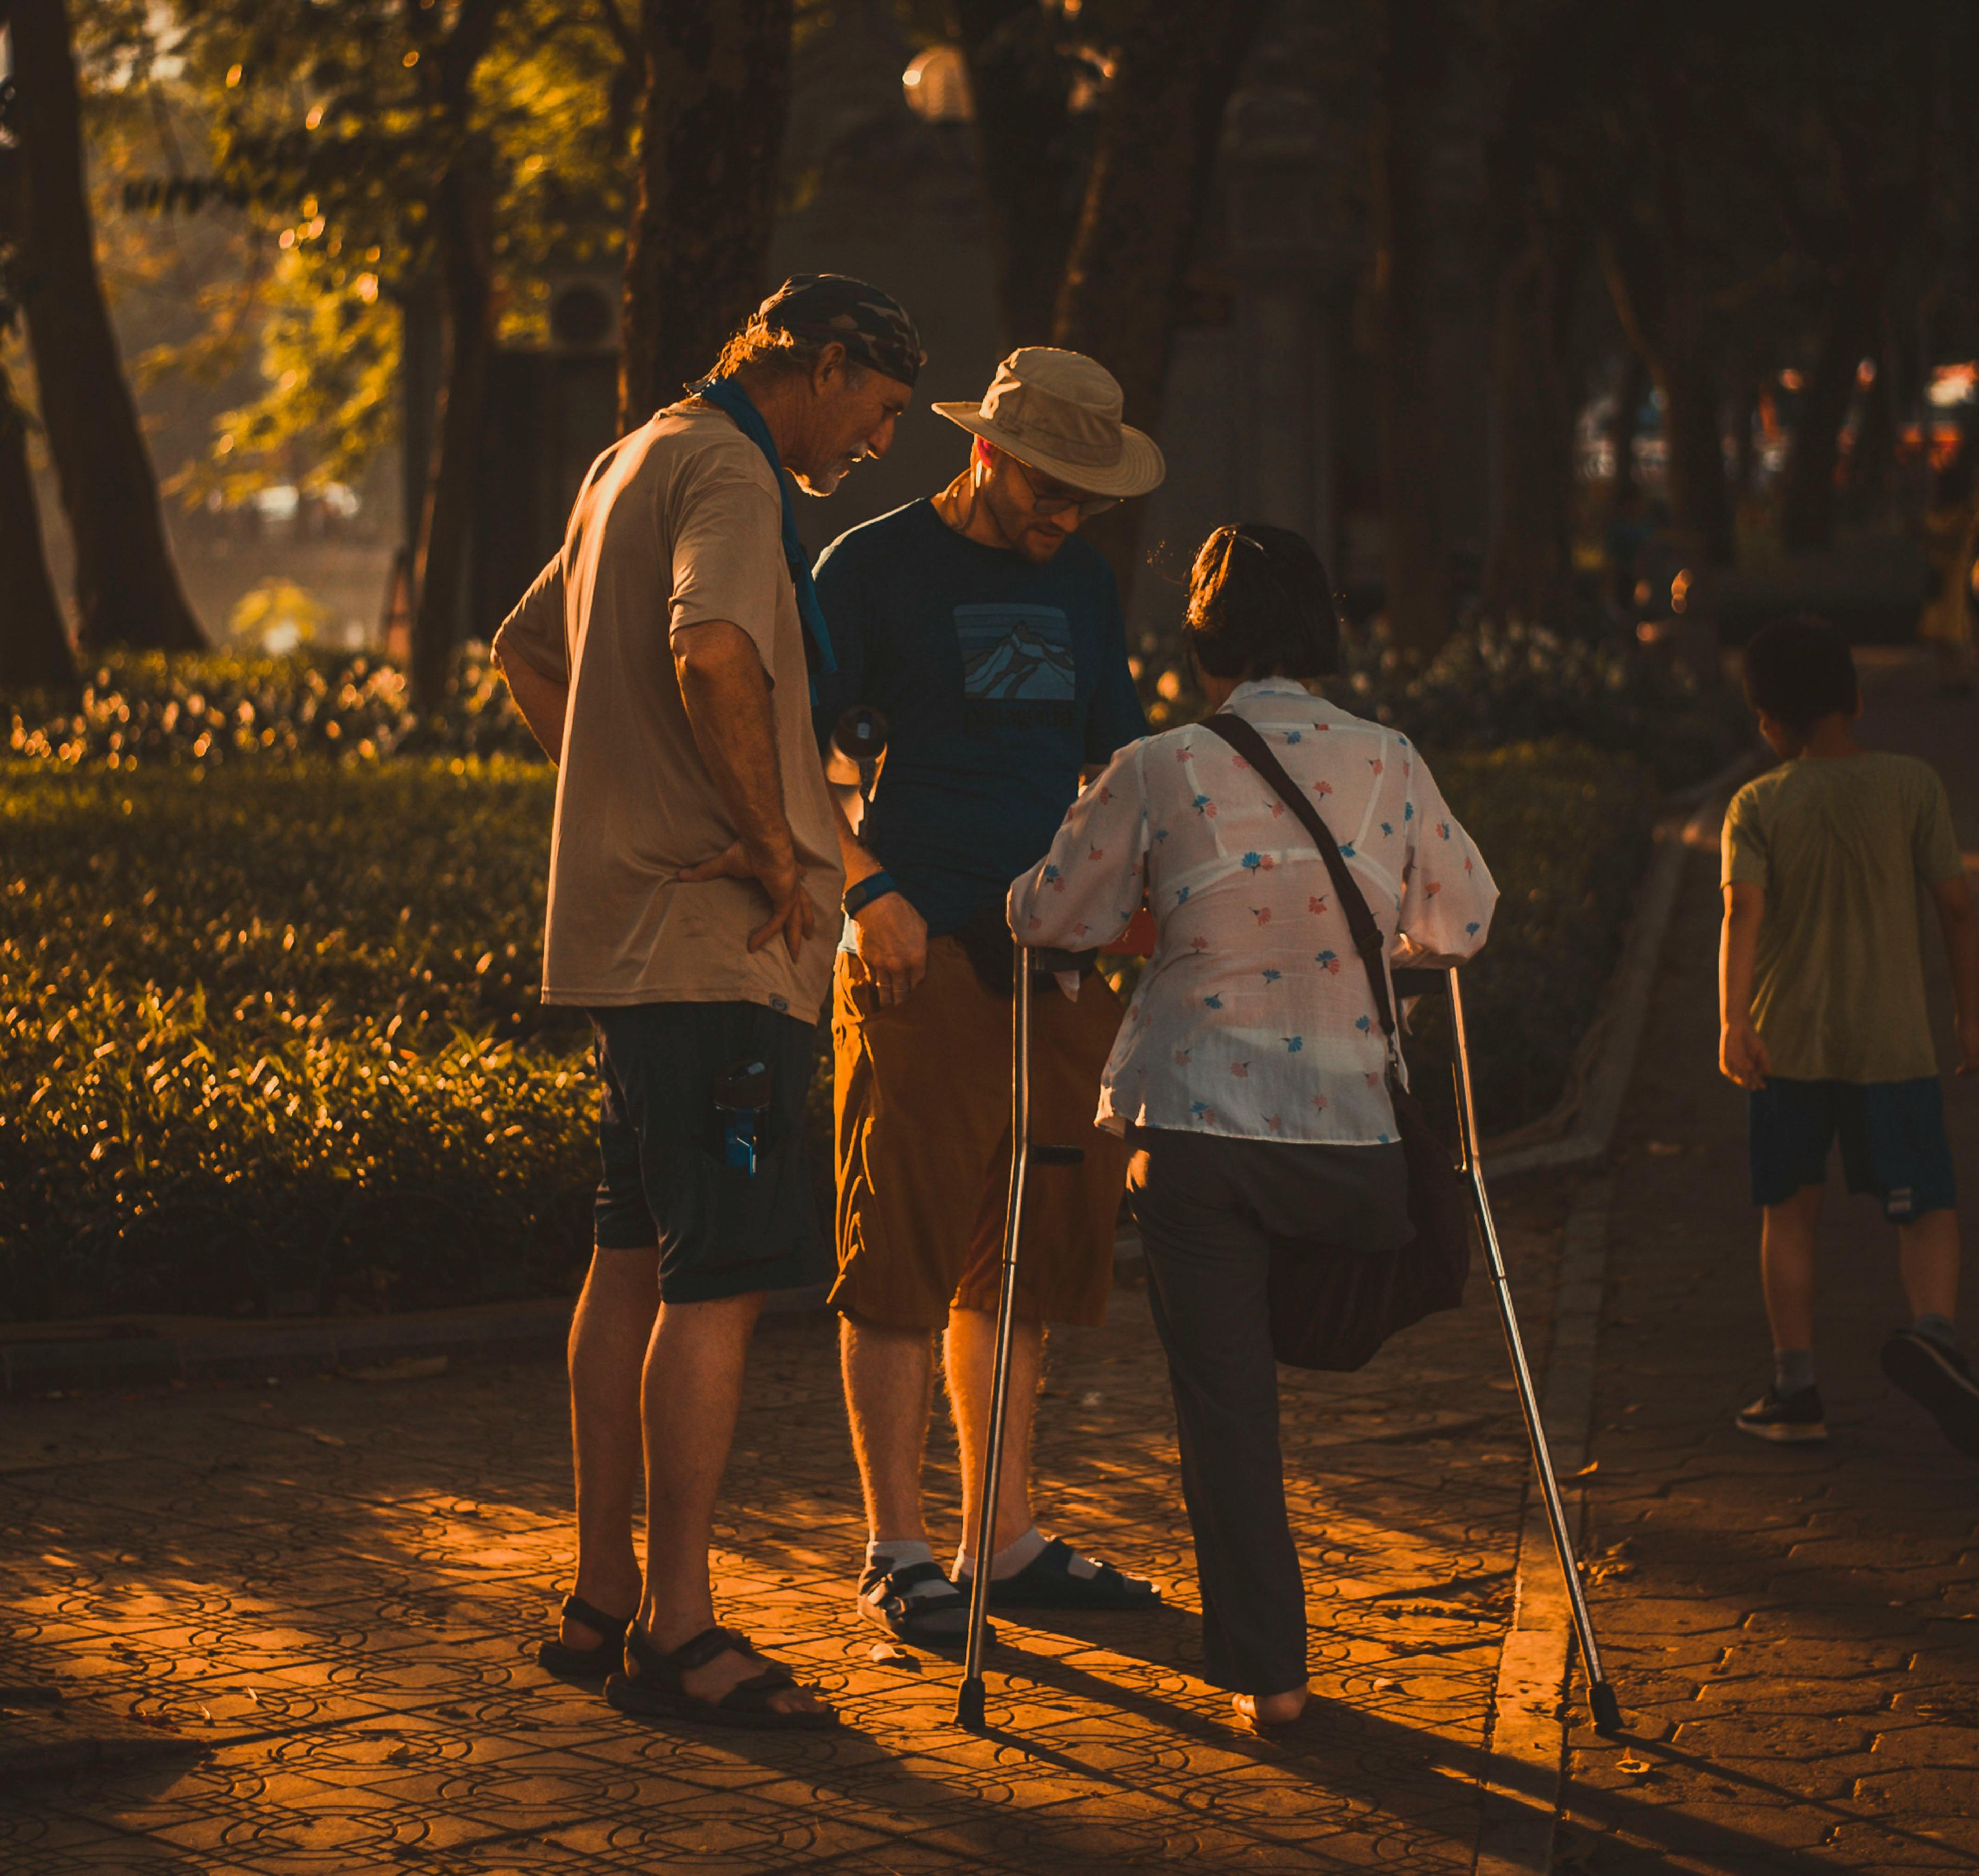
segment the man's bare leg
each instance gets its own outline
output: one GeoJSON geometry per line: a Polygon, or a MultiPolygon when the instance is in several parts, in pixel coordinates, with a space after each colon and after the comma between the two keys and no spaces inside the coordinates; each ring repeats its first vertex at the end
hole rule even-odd
{"type": "MultiPolygon", "coordinates": [[[[658,1303],[656,1245],[639,1249],[596,1249],[573,1317],[569,1346],[578,1543],[575,1594],[607,1613],[631,1613],[641,1593],[641,1577],[630,1527],[641,1464],[641,1378],[658,1303]]],[[[564,1645],[575,1649],[595,1648],[604,1639],[587,1625],[565,1618],[559,1630],[564,1645]]]]}
{"type": "MultiPolygon", "coordinates": [[[[1019,1321],[1013,1325],[1006,1423],[992,1560],[1002,1560],[993,1573],[1000,1580],[1021,1572],[1046,1548],[1046,1540],[1037,1530],[1029,1491],[1032,1434],[1043,1372],[1046,1334],[1042,1324],[1019,1321]]],[[[963,1524],[956,1574],[973,1575],[991,1406],[993,1382],[996,1318],[991,1312],[955,1308],[951,1312],[945,1343],[946,1377],[961,1454],[963,1499],[963,1524]]],[[[1129,1577],[1119,1583],[1110,1577],[1097,1593],[1106,1600],[1095,1606],[1132,1606],[1159,1599],[1152,1584],[1129,1577]]],[[[1066,1567],[1069,1577],[1091,1580],[1100,1577],[1102,1565],[1075,1550],[1066,1567]]]]}
{"type": "MultiPolygon", "coordinates": [[[[993,1312],[952,1309],[945,1338],[945,1371],[960,1454],[963,1490],[962,1548],[973,1554],[977,1534],[993,1390],[996,1319],[993,1312]]],[[[1006,1424],[993,1550],[999,1552],[1032,1529],[1035,1522],[1028,1495],[1030,1445],[1036,1403],[1042,1375],[1044,1331],[1042,1324],[1019,1321],[1013,1325],[1006,1424]]]]}
{"type": "Polygon", "coordinates": [[[932,1338],[927,1331],[886,1327],[847,1315],[840,1322],[841,1367],[854,1450],[861,1477],[870,1537],[925,1540],[920,1473],[932,1401],[932,1338]]]}
{"type": "MultiPolygon", "coordinates": [[[[643,1374],[642,1401],[647,1486],[646,1573],[638,1622],[657,1649],[669,1653],[715,1625],[708,1563],[714,1510],[738,1415],[748,1347],[764,1299],[761,1292],[721,1301],[661,1305],[653,1329],[643,1374]]],[[[682,1686],[694,1698],[718,1702],[738,1682],[761,1672],[761,1663],[730,1649],[682,1676],[682,1686]]],[[[826,1705],[814,1692],[794,1687],[772,1695],[770,1705],[781,1712],[823,1711],[826,1705]]]]}

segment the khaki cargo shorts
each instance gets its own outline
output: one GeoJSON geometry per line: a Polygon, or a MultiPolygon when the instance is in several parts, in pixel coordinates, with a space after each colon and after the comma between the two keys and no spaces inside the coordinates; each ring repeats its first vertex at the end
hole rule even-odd
{"type": "MultiPolygon", "coordinates": [[[[1012,1000],[985,989],[959,941],[945,935],[930,942],[927,976],[901,1004],[883,1008],[848,954],[837,960],[833,1007],[838,1277],[830,1300],[838,1310],[887,1327],[940,1329],[953,1306],[993,1312],[997,1305],[1009,1176],[1012,1064],[1012,1000]]],[[[1104,1321],[1127,1156],[1124,1141],[1093,1126],[1099,1080],[1122,1017],[1120,1001],[1097,974],[1088,975],[1075,1002],[1046,980],[1036,985],[1032,1003],[1031,1110],[1033,1140],[1082,1146],[1082,1166],[1029,1169],[1017,1298],[1021,1320],[1097,1325],[1104,1321]]]]}

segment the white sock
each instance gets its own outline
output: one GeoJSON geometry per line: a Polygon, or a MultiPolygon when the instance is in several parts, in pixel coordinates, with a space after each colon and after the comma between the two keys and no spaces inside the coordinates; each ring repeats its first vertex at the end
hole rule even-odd
{"type": "MultiPolygon", "coordinates": [[[[1045,1550],[1048,1542],[1035,1526],[993,1556],[990,1572],[992,1581],[1005,1580],[1022,1572],[1045,1550]]],[[[1096,1575],[1100,1567],[1096,1562],[1076,1553],[1067,1567],[1071,1576],[1089,1579],[1096,1575]]],[[[964,1545],[958,1551],[953,1576],[959,1578],[973,1575],[973,1553],[964,1545]]]]}

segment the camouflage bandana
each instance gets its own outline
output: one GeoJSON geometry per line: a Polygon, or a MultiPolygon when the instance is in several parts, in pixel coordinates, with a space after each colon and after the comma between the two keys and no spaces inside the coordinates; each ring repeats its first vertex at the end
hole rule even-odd
{"type": "Polygon", "coordinates": [[[820,343],[836,341],[844,346],[848,357],[911,387],[926,358],[919,333],[905,309],[885,292],[849,276],[825,274],[794,276],[761,304],[754,318],[765,326],[820,343]]]}

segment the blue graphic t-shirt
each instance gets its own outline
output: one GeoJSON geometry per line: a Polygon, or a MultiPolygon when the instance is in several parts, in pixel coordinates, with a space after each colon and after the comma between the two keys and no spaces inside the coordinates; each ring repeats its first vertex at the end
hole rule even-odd
{"type": "Polygon", "coordinates": [[[840,669],[820,680],[815,722],[822,747],[844,709],[864,703],[887,718],[889,751],[860,837],[938,936],[1003,901],[1011,881],[1044,855],[1078,789],[1079,771],[1148,733],[1127,663],[1117,583],[1104,557],[1075,535],[1044,565],[956,534],[924,498],[847,532],[818,560],[814,577],[840,669]]]}

